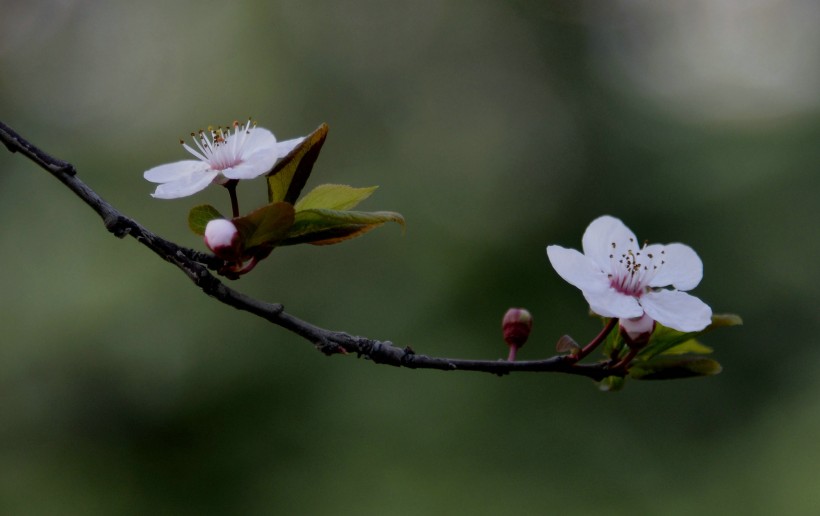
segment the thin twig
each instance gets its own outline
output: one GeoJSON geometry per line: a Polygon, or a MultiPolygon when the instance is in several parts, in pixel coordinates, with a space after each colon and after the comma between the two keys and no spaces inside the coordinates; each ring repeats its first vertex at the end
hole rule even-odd
{"type": "Polygon", "coordinates": [[[408,347],[400,348],[387,341],[379,341],[324,329],[302,320],[284,311],[283,305],[259,301],[227,286],[208,270],[218,270],[224,263],[214,256],[180,246],[156,235],[131,218],[118,211],[78,178],[73,165],[48,154],[29,142],[8,126],[0,121],[0,139],[11,153],[19,152],[57,178],[100,216],[109,232],[120,238],[130,236],[179,269],[206,294],[227,305],[251,313],[300,336],[327,355],[342,354],[355,354],[376,363],[412,369],[422,369],[475,371],[501,375],[517,372],[557,372],[584,376],[598,381],[609,376],[625,376],[624,368],[613,368],[610,363],[578,364],[578,357],[560,355],[537,361],[480,360],[441,358],[418,354],[408,347]]]}
{"type": "Polygon", "coordinates": [[[581,349],[577,355],[573,355],[573,357],[576,361],[580,361],[591,353],[596,347],[602,343],[607,336],[615,327],[618,322],[618,318],[609,318],[608,322],[605,326],[594,339],[581,349]]]}

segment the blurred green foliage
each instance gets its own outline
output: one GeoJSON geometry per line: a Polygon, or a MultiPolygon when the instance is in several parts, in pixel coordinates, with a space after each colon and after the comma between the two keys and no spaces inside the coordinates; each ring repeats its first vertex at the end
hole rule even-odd
{"type": "MultiPolygon", "coordinates": [[[[227,196],[216,188],[186,200],[152,200],[144,169],[184,158],[176,140],[199,128],[252,116],[282,139],[300,136],[326,121],[331,131],[310,183],[380,184],[378,206],[403,213],[408,232],[385,231],[338,246],[282,248],[234,286],[321,326],[384,339],[433,355],[486,358],[506,355],[499,325],[508,306],[525,306],[536,321],[520,359],[547,357],[565,332],[584,343],[598,331],[580,294],[551,271],[543,249],[550,242],[577,248],[585,226],[598,215],[610,213],[653,242],[685,241],[704,259],[706,277],[694,293],[718,311],[742,314],[745,326],[705,336],[725,370],[711,379],[633,383],[624,393],[602,394],[586,379],[556,375],[487,375],[398,370],[347,357],[325,358],[292,334],[203,297],[184,276],[134,242],[112,239],[98,219],[65,188],[21,157],[0,151],[0,267],[4,272],[0,373],[0,510],[5,514],[500,514],[773,514],[810,514],[819,504],[820,384],[817,379],[818,261],[820,98],[820,7],[810,2],[631,3],[507,2],[106,2],[5,0],[0,19],[0,117],[42,148],[76,165],[82,178],[110,202],[154,231],[183,245],[203,248],[185,222],[190,207],[206,202],[228,212],[227,196]]],[[[265,203],[261,185],[239,185],[244,203],[265,203]]]]}

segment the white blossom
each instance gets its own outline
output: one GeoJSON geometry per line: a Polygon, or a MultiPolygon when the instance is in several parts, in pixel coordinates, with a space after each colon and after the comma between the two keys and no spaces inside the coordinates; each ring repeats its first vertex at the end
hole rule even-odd
{"type": "Polygon", "coordinates": [[[670,328],[685,332],[700,331],[711,322],[711,308],[699,299],[685,292],[696,287],[702,279],[703,265],[697,254],[688,246],[681,243],[640,245],[633,232],[618,219],[611,216],[602,216],[592,222],[585,231],[582,240],[583,254],[575,250],[553,245],[547,247],[548,258],[558,274],[564,279],[581,290],[592,311],[604,317],[617,317],[625,330],[632,336],[651,331],[655,321],[670,328]]]}
{"type": "Polygon", "coordinates": [[[192,134],[196,149],[181,141],[182,146],[197,159],[193,160],[185,160],[158,166],[144,172],[144,179],[159,184],[152,197],[167,199],[189,196],[205,188],[212,182],[223,183],[229,180],[251,179],[270,171],[278,159],[287,155],[303,138],[293,139],[279,143],[271,132],[248,121],[245,125],[233,122],[233,131],[221,128],[204,130],[192,134]]]}

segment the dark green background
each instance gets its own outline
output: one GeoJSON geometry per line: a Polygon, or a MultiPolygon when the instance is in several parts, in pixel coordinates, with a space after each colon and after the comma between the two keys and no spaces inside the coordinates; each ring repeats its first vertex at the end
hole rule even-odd
{"type": "MultiPolygon", "coordinates": [[[[719,312],[739,312],[746,325],[707,336],[725,370],[715,378],[655,383],[630,382],[624,393],[599,393],[593,383],[580,377],[521,374],[507,377],[394,369],[347,357],[326,358],[292,334],[202,296],[181,273],[133,241],[112,238],[95,215],[63,186],[22,157],[0,151],[0,322],[0,510],[5,514],[706,514],[811,514],[820,504],[820,382],[818,378],[818,250],[820,134],[820,9],[813,2],[679,2],[664,8],[652,2],[38,2],[0,2],[0,118],[52,154],[75,163],[82,179],[117,207],[161,235],[193,248],[203,246],[184,224],[189,207],[208,201],[227,211],[227,195],[215,188],[182,200],[155,200],[141,172],[157,164],[186,158],[176,140],[201,127],[252,116],[282,139],[303,135],[327,121],[331,132],[308,187],[327,182],[382,186],[361,208],[399,210],[409,221],[405,237],[393,224],[342,246],[283,248],[233,286],[324,327],[387,340],[431,355],[494,359],[506,354],[498,326],[506,307],[526,306],[536,323],[521,359],[544,358],[564,332],[586,341],[598,330],[580,293],[553,273],[544,253],[547,243],[577,248],[586,225],[601,213],[619,216],[644,240],[691,244],[706,264],[704,280],[694,292],[719,312]]],[[[245,183],[239,193],[246,209],[265,201],[264,182],[245,183]]]]}

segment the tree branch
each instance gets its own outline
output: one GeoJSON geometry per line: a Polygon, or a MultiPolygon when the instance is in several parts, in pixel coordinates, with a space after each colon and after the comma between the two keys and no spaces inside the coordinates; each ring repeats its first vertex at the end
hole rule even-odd
{"type": "Polygon", "coordinates": [[[206,294],[227,305],[251,313],[302,337],[326,355],[343,354],[355,354],[376,363],[412,369],[431,369],[447,371],[475,371],[501,375],[517,372],[558,372],[584,376],[598,381],[609,376],[625,376],[625,369],[612,367],[611,361],[592,364],[578,364],[577,359],[569,356],[554,356],[543,360],[531,361],[477,360],[442,358],[416,354],[410,347],[400,348],[387,341],[379,341],[320,328],[285,312],[282,304],[261,302],[225,285],[208,270],[218,270],[224,262],[215,256],[179,246],[156,235],[131,218],[118,211],[78,178],[74,165],[50,155],[33,145],[4,123],[0,121],[0,139],[10,152],[22,154],[58,179],[100,216],[107,230],[119,238],[130,236],[179,269],[206,294]]]}

